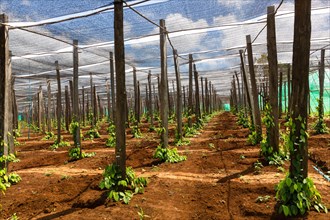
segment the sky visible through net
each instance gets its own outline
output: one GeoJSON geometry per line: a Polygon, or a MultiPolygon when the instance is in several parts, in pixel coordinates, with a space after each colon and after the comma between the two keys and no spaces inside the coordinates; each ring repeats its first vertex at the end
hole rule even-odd
{"type": "MultiPolygon", "coordinates": [[[[150,69],[152,76],[152,82],[157,86],[157,77],[160,73],[159,27],[156,26],[160,19],[165,19],[169,37],[172,45],[179,53],[180,70],[182,78],[182,85],[188,85],[188,55],[192,53],[200,77],[206,77],[211,80],[220,96],[225,97],[230,94],[231,82],[234,71],[240,72],[239,49],[245,49],[247,35],[254,39],[253,48],[258,79],[257,83],[262,83],[265,63],[259,62],[261,55],[267,53],[266,34],[266,16],[267,7],[273,5],[277,8],[276,21],[278,60],[280,64],[291,63],[292,59],[293,30],[294,18],[294,1],[290,0],[247,0],[243,1],[237,0],[133,0],[125,2],[135,10],[125,7],[124,16],[125,55],[127,88],[129,93],[133,88],[133,66],[137,71],[137,78],[142,89],[147,82],[147,74],[150,69]]],[[[0,0],[0,13],[8,14],[9,22],[5,25],[9,26],[10,49],[12,53],[12,68],[15,79],[15,91],[20,112],[31,104],[32,96],[36,94],[41,85],[46,94],[46,81],[51,79],[51,88],[54,96],[57,92],[56,75],[54,61],[58,61],[61,68],[61,77],[62,89],[69,84],[73,74],[72,67],[72,43],[75,38],[79,41],[79,88],[89,88],[89,74],[93,73],[93,81],[102,100],[106,100],[106,93],[105,86],[110,77],[109,52],[114,50],[113,0],[0,0]]],[[[311,70],[316,71],[320,57],[320,49],[324,47],[326,51],[325,64],[327,70],[330,65],[329,53],[330,45],[330,0],[312,0],[311,70]]],[[[175,79],[173,64],[172,48],[167,41],[169,83],[175,79]]],[[[329,73],[325,79],[325,95],[329,95],[329,73]]]]}

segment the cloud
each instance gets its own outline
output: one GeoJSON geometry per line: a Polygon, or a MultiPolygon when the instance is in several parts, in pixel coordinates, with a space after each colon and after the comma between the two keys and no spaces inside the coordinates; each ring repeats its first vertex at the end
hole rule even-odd
{"type": "Polygon", "coordinates": [[[218,3],[223,6],[228,7],[230,7],[240,9],[249,4],[254,2],[254,0],[243,0],[245,1],[239,0],[229,0],[231,1],[225,0],[218,0],[218,3]]]}
{"type": "Polygon", "coordinates": [[[31,4],[29,0],[22,0],[22,5],[26,6],[30,6],[30,4],[31,4]]]}

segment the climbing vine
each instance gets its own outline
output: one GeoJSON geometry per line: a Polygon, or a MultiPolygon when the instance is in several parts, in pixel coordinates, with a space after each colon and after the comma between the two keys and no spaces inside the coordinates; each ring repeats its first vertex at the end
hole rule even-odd
{"type": "Polygon", "coordinates": [[[327,127],[325,121],[324,123],[323,112],[323,100],[319,99],[317,99],[318,105],[316,108],[317,108],[318,115],[318,119],[316,123],[315,123],[313,127],[315,134],[324,134],[329,132],[328,128],[327,127]]]}
{"type": "Polygon", "coordinates": [[[290,118],[289,123],[290,128],[289,149],[291,157],[291,162],[290,173],[279,183],[277,187],[276,198],[279,203],[279,213],[284,213],[285,216],[292,216],[301,215],[305,214],[308,209],[309,211],[311,207],[315,208],[318,212],[322,211],[327,212],[327,208],[321,203],[321,196],[313,183],[312,179],[308,178],[304,178],[302,165],[303,157],[299,152],[303,151],[307,144],[308,135],[307,132],[306,121],[299,115],[296,119],[300,124],[300,129],[298,138],[295,134],[296,132],[296,125],[292,122],[292,118],[290,118]]]}

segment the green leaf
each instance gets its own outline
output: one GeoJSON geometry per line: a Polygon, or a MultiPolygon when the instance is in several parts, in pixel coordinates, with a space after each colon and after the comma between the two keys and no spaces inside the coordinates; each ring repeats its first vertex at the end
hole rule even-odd
{"type": "Polygon", "coordinates": [[[115,202],[119,201],[119,196],[118,192],[114,191],[113,192],[113,198],[115,202]]]}
{"type": "Polygon", "coordinates": [[[127,187],[127,182],[124,180],[122,180],[118,182],[118,185],[121,186],[127,187]]]}
{"type": "Polygon", "coordinates": [[[286,180],[286,184],[289,188],[290,187],[292,182],[291,178],[287,177],[286,180]]]}
{"type": "Polygon", "coordinates": [[[285,205],[282,205],[284,214],[285,216],[289,216],[291,214],[290,211],[289,207],[285,205]]]}
{"type": "Polygon", "coordinates": [[[319,206],[316,204],[315,203],[314,207],[319,213],[320,211],[319,206]]]}
{"type": "Polygon", "coordinates": [[[104,181],[101,181],[99,185],[100,189],[104,189],[105,185],[104,181]]]}
{"type": "Polygon", "coordinates": [[[296,206],[295,205],[291,205],[291,207],[290,205],[291,211],[294,217],[295,216],[298,214],[298,210],[296,206]]]}

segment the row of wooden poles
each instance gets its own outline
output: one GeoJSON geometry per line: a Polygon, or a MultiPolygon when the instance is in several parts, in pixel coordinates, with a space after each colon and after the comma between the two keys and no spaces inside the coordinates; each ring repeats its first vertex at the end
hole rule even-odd
{"type": "MultiPolygon", "coordinates": [[[[140,82],[137,80],[135,67],[133,71],[134,92],[130,94],[131,100],[127,98],[124,69],[124,58],[117,55],[115,63],[113,52],[110,52],[109,66],[110,72],[109,80],[106,84],[106,92],[107,96],[105,105],[98,92],[96,86],[93,82],[93,74],[90,72],[90,87],[89,91],[82,86],[79,92],[78,77],[78,40],[73,40],[73,77],[65,87],[63,96],[62,92],[60,64],[55,60],[57,82],[56,105],[51,90],[51,80],[47,79],[47,97],[44,97],[42,85],[39,87],[39,91],[30,98],[30,106],[26,108],[23,118],[29,124],[33,124],[39,128],[41,132],[52,131],[52,121],[57,121],[57,142],[61,142],[61,124],[64,120],[67,131],[71,122],[78,122],[85,126],[87,117],[92,115],[91,126],[95,126],[98,120],[102,119],[105,115],[116,124],[117,148],[123,147],[123,136],[125,139],[124,126],[130,123],[128,115],[130,110],[134,115],[137,123],[139,123],[143,111],[150,117],[150,125],[153,126],[155,113],[160,113],[161,122],[159,126],[164,128],[161,137],[162,147],[168,147],[168,119],[170,114],[175,114],[177,122],[177,134],[180,139],[183,135],[182,116],[185,111],[188,116],[188,126],[193,127],[193,115],[197,123],[203,117],[201,116],[222,108],[222,103],[212,82],[207,79],[199,76],[193,57],[189,54],[189,86],[182,86],[177,51],[173,49],[176,79],[176,88],[172,80],[172,92],[170,92],[167,74],[166,28],[165,21],[161,19],[160,26],[161,73],[157,77],[157,82],[152,82],[152,75],[149,71],[144,100],[141,94],[140,82]],[[159,91],[155,90],[156,84],[159,91]]],[[[15,152],[12,137],[5,135],[17,128],[17,118],[18,114],[11,72],[11,67],[8,40],[9,33],[7,27],[2,24],[0,37],[2,41],[1,50],[5,53],[1,53],[0,62],[2,77],[6,77],[0,83],[1,94],[11,94],[0,97],[0,101],[3,103],[0,115],[5,118],[0,124],[0,136],[9,148],[2,147],[3,154],[8,154],[8,148],[11,153],[15,152]],[[7,103],[13,103],[10,107],[7,103]],[[13,126],[12,121],[16,121],[13,126]]],[[[80,124],[74,136],[76,148],[81,146],[80,133],[80,124]]],[[[7,23],[7,15],[2,15],[0,22],[7,23]]],[[[116,43],[115,52],[117,47],[121,43],[116,43]]],[[[116,151],[122,153],[122,149],[116,151]]]]}
{"type": "MultiPolygon", "coordinates": [[[[47,80],[47,99],[44,98],[42,86],[39,87],[39,91],[31,98],[31,105],[25,108],[23,120],[38,127],[43,133],[52,131],[52,123],[55,119],[60,121],[64,119],[66,130],[69,130],[69,125],[72,120],[73,94],[73,81],[69,80],[69,85],[65,85],[64,97],[63,97],[59,64],[56,61],[57,83],[58,93],[52,94],[51,87],[51,80],[47,80]],[[62,111],[58,119],[57,111],[62,111]],[[54,107],[62,104],[61,109],[54,107]],[[61,103],[55,103],[54,95],[56,99],[61,103]]],[[[175,114],[178,108],[182,108],[181,112],[188,111],[188,105],[199,120],[202,113],[210,114],[214,110],[221,108],[221,101],[217,94],[213,84],[207,78],[199,77],[196,66],[193,62],[192,54],[190,55],[189,64],[189,86],[181,86],[181,92],[177,92],[173,80],[172,83],[172,93],[168,89],[169,110],[170,114],[175,114]],[[195,88],[193,91],[193,82],[192,77],[195,82],[194,84],[195,88]]],[[[105,92],[102,90],[97,91],[96,85],[93,82],[93,74],[90,72],[90,90],[88,91],[83,87],[81,88],[78,100],[79,106],[79,121],[84,127],[88,124],[86,120],[91,118],[90,124],[93,128],[97,122],[107,116],[108,121],[115,121],[115,107],[115,94],[113,93],[115,85],[113,80],[114,76],[113,65],[113,53],[110,51],[110,79],[106,84],[106,105],[98,93],[105,92]]],[[[129,111],[126,112],[126,123],[130,124],[128,112],[130,111],[134,113],[135,120],[139,123],[143,113],[147,114],[150,120],[151,126],[154,126],[154,114],[159,112],[159,95],[156,91],[155,87],[155,83],[152,83],[152,75],[149,71],[148,78],[148,82],[145,86],[145,94],[142,98],[140,83],[137,79],[136,74],[136,69],[133,67],[133,75],[134,91],[129,93],[127,100],[127,104],[129,111]]],[[[160,86],[159,75],[157,75],[157,79],[158,89],[160,86]]],[[[14,104],[17,110],[17,105],[14,100],[14,104]]],[[[178,76],[177,83],[180,79],[178,76]]]]}
{"type": "MultiPolygon", "coordinates": [[[[290,109],[292,97],[292,86],[291,65],[287,64],[281,68],[279,72],[278,97],[278,107],[279,117],[281,117],[284,112],[288,113],[292,111],[290,109]],[[286,72],[286,81],[283,80],[283,76],[286,72]]],[[[239,79],[243,79],[243,71],[240,71],[240,75],[235,71],[231,84],[230,97],[230,105],[233,112],[237,113],[241,109],[245,110],[245,114],[248,114],[247,110],[249,109],[251,105],[248,101],[249,100],[246,95],[245,84],[239,79]]],[[[257,88],[259,100],[259,109],[263,110],[270,97],[270,91],[271,87],[269,87],[270,82],[269,81],[268,75],[266,75],[264,70],[264,76],[263,82],[257,84],[257,88]]],[[[325,49],[321,49],[321,53],[320,60],[318,68],[319,90],[319,100],[323,100],[324,96],[325,65],[325,49]]],[[[311,113],[311,97],[309,94],[308,99],[308,112],[311,113]]]]}
{"type": "MultiPolygon", "coordinates": [[[[282,113],[283,105],[282,107],[283,68],[279,72],[277,57],[276,41],[275,22],[275,8],[273,6],[267,8],[267,24],[268,74],[268,81],[258,86],[256,80],[251,39],[250,35],[246,35],[246,43],[248,63],[248,69],[247,71],[243,49],[240,50],[241,70],[241,78],[243,82],[240,82],[237,71],[233,76],[230,100],[231,106],[234,112],[244,109],[246,114],[251,116],[253,125],[260,137],[262,133],[261,126],[261,116],[260,111],[266,104],[267,101],[271,107],[271,114],[274,120],[274,127],[271,127],[270,147],[272,145],[276,153],[278,152],[279,146],[279,125],[278,121],[282,113]],[[261,100],[258,99],[262,96],[261,100]]],[[[287,113],[290,115],[293,108],[292,99],[292,84],[291,65],[287,64],[286,68],[287,74],[287,79],[286,86],[283,91],[287,94],[287,99],[285,96],[285,102],[288,101],[287,113]]],[[[320,91],[319,91],[321,103],[323,103],[325,69],[325,65],[324,61],[325,57],[325,49],[321,49],[321,59],[319,63],[319,79],[320,91]]],[[[321,112],[323,118],[324,110],[322,105],[321,112]]],[[[309,90],[308,83],[305,89],[309,90]]]]}

